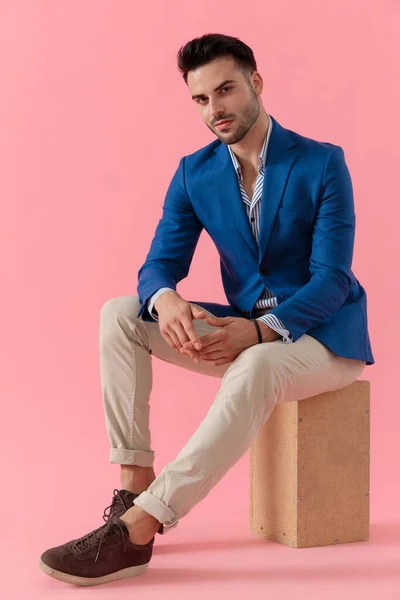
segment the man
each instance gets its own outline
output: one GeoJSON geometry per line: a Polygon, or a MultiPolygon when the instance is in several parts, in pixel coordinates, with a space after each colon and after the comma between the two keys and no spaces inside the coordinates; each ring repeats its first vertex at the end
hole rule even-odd
{"type": "Polygon", "coordinates": [[[205,124],[218,139],[181,160],[167,192],[162,214],[148,256],[138,275],[138,295],[109,299],[102,308],[100,331],[101,374],[105,417],[110,443],[110,461],[121,465],[121,489],[116,489],[103,526],[77,540],[45,551],[39,565],[48,575],[79,585],[91,585],[142,574],[150,562],[155,534],[170,532],[246,452],[277,402],[295,401],[348,385],[359,377],[366,365],[374,364],[368,333],[365,291],[351,270],[355,228],[352,186],[342,147],[309,139],[285,128],[264,109],[261,99],[263,83],[250,48],[239,39],[211,33],[188,43],[178,52],[178,65],[205,124]],[[155,477],[149,427],[149,402],[152,380],[152,356],[193,371],[223,379],[209,412],[179,454],[155,477]],[[203,229],[212,237],[220,255],[223,284],[229,304],[185,301],[176,291],[176,284],[187,276],[198,239],[203,229]]]}

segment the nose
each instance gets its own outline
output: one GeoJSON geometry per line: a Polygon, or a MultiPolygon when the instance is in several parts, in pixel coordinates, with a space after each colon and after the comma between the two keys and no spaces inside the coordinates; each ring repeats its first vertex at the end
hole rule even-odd
{"type": "Polygon", "coordinates": [[[224,118],[224,109],[221,107],[216,105],[216,104],[212,105],[210,104],[209,110],[212,123],[214,124],[218,122],[224,118]]]}

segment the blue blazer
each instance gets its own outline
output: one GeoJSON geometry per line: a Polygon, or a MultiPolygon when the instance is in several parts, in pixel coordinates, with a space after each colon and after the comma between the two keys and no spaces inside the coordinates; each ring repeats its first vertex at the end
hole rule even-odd
{"type": "Polygon", "coordinates": [[[339,356],[366,361],[367,366],[374,363],[368,331],[366,292],[351,270],[355,230],[355,216],[352,184],[342,148],[336,145],[311,139],[284,128],[270,114],[273,124],[267,156],[261,207],[259,245],[254,238],[241,195],[236,174],[227,146],[218,140],[181,159],[167,191],[160,219],[147,257],[138,274],[139,317],[146,321],[154,321],[147,309],[147,301],[161,286],[176,289],[176,284],[187,276],[196,246],[203,228],[207,231],[219,252],[221,274],[228,305],[210,302],[191,300],[221,317],[228,316],[251,318],[253,308],[265,286],[276,295],[278,304],[268,312],[281,319],[296,341],[305,333],[317,339],[339,356]]]}

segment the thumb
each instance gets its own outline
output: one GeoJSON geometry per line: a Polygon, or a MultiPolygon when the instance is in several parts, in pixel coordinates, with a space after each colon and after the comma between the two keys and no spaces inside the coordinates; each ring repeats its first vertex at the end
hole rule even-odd
{"type": "Polygon", "coordinates": [[[206,321],[211,324],[214,325],[220,326],[228,324],[226,322],[228,318],[229,317],[213,317],[207,316],[205,320],[206,321]]]}
{"type": "Polygon", "coordinates": [[[204,311],[197,308],[196,306],[190,305],[191,307],[191,311],[194,318],[198,319],[203,318],[207,316],[207,313],[204,311]]]}

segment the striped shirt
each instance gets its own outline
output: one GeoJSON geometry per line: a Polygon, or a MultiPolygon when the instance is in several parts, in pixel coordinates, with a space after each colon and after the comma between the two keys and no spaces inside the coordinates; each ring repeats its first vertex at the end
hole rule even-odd
{"type": "MultiPolygon", "coordinates": [[[[258,165],[258,173],[252,199],[250,199],[244,188],[240,164],[230,146],[227,146],[237,175],[239,187],[242,199],[244,203],[254,237],[258,244],[260,224],[261,204],[263,186],[266,167],[266,160],[269,141],[273,125],[273,123],[268,114],[269,123],[268,130],[259,156],[258,165]]],[[[293,339],[290,333],[280,319],[274,315],[266,313],[272,308],[278,305],[276,297],[265,287],[253,309],[258,314],[257,319],[263,322],[272,329],[281,335],[284,343],[293,343],[293,339]],[[261,314],[264,309],[265,314],[261,314]]],[[[158,320],[157,312],[153,309],[155,301],[163,292],[173,288],[163,287],[154,293],[148,302],[148,308],[149,312],[154,319],[158,320]]]]}

